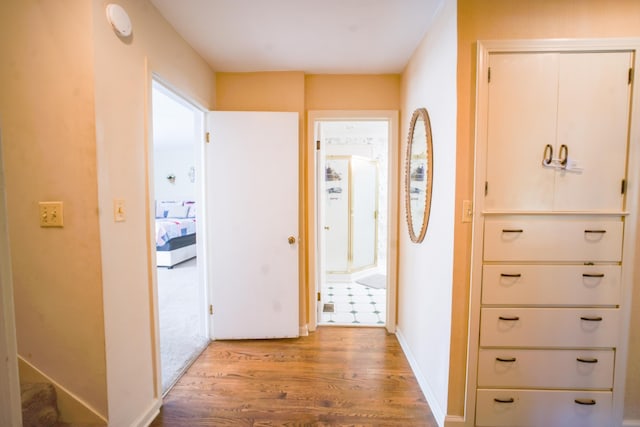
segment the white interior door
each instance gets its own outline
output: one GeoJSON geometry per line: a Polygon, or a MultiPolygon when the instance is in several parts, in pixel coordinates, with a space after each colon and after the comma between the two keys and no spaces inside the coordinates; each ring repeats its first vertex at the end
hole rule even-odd
{"type": "Polygon", "coordinates": [[[211,284],[213,312],[213,339],[238,339],[294,337],[299,336],[298,215],[298,114],[275,112],[209,112],[208,127],[211,137],[206,149],[207,175],[207,218],[209,246],[209,277],[211,284]],[[296,240],[290,244],[290,237],[296,240]]]}

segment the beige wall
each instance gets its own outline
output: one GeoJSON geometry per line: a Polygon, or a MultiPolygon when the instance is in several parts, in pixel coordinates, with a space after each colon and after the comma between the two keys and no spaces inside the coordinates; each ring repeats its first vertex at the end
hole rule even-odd
{"type": "Polygon", "coordinates": [[[214,73],[147,1],[121,1],[131,16],[135,35],[125,43],[119,41],[105,20],[104,1],[68,1],[62,7],[58,1],[17,0],[0,2],[0,47],[4,57],[0,64],[0,116],[6,169],[8,213],[14,280],[19,355],[70,391],[114,425],[128,425],[140,419],[158,401],[153,376],[153,357],[150,273],[147,263],[147,245],[145,111],[147,78],[144,59],[149,58],[152,70],[208,108],[214,92],[214,73]],[[38,226],[38,200],[63,200],[65,228],[47,230],[38,226]],[[114,197],[125,198],[128,208],[128,222],[115,226],[111,218],[114,197]]]}
{"type": "Polygon", "coordinates": [[[107,416],[107,397],[100,244],[96,166],[93,78],[92,4],[84,1],[68,1],[62,8],[58,1],[9,0],[0,2],[0,94],[0,115],[7,187],[7,202],[14,285],[18,350],[21,356],[79,397],[103,416],[107,416]],[[64,202],[64,229],[39,228],[38,201],[59,200],[64,202]]]}
{"type": "MultiPolygon", "coordinates": [[[[427,109],[430,117],[433,139],[433,181],[431,210],[426,234],[423,242],[419,244],[411,242],[405,219],[406,214],[405,205],[401,203],[399,235],[398,335],[403,343],[403,348],[413,362],[414,371],[437,420],[442,426],[447,410],[447,394],[449,378],[449,353],[453,259],[455,166],[456,156],[456,67],[457,57],[456,2],[445,1],[430,26],[425,37],[412,56],[402,76],[401,155],[403,172],[409,125],[412,113],[417,108],[423,107],[427,109]]],[[[401,186],[406,182],[402,171],[401,186]]],[[[403,198],[405,191],[399,192],[403,198]]]]}
{"type": "Polygon", "coordinates": [[[107,22],[104,10],[108,1],[93,0],[95,71],[95,102],[97,161],[100,215],[99,219],[102,251],[109,424],[114,426],[145,425],[160,404],[159,387],[154,381],[155,359],[153,292],[152,279],[156,273],[150,268],[149,257],[155,256],[149,232],[152,214],[147,203],[149,194],[147,160],[151,152],[146,140],[149,131],[150,73],[155,73],[181,93],[208,108],[212,107],[215,88],[215,74],[204,61],[174,30],[147,0],[118,0],[130,16],[133,26],[133,36],[125,40],[118,38],[107,22]],[[113,199],[124,199],[126,206],[127,217],[125,222],[115,223],[113,219],[113,199]]]}
{"type": "Polygon", "coordinates": [[[368,75],[310,75],[305,76],[305,102],[306,110],[398,110],[400,106],[400,75],[396,74],[368,75]]]}
{"type": "MultiPolygon", "coordinates": [[[[605,2],[598,0],[458,0],[458,95],[456,212],[461,212],[462,199],[472,199],[475,96],[476,40],[489,40],[537,38],[589,38],[612,37],[640,37],[640,2],[633,0],[614,0],[605,2]]],[[[468,322],[471,225],[462,223],[456,219],[454,275],[449,403],[449,414],[463,415],[464,401],[467,328],[468,322]]],[[[625,418],[640,419],[640,409],[637,405],[640,389],[637,364],[628,371],[635,376],[629,378],[625,412],[625,418]]],[[[637,325],[633,330],[629,358],[630,363],[637,363],[640,358],[640,329],[637,325]]],[[[638,325],[640,302],[636,297],[634,307],[634,324],[638,325]]]]}
{"type": "Polygon", "coordinates": [[[309,320],[308,296],[312,266],[310,261],[314,255],[309,226],[314,219],[310,216],[314,211],[315,201],[308,198],[313,194],[313,182],[309,176],[308,151],[309,143],[305,143],[306,127],[306,112],[310,110],[367,110],[378,109],[395,110],[399,109],[399,96],[400,80],[399,75],[306,75],[302,72],[257,72],[255,73],[216,73],[216,109],[224,111],[294,111],[299,113],[300,149],[300,236],[302,241],[300,267],[301,282],[300,295],[300,326],[306,325],[309,320]]]}
{"type": "Polygon", "coordinates": [[[216,109],[224,111],[282,111],[299,112],[302,120],[304,108],[304,72],[256,72],[254,73],[216,73],[216,109]]]}

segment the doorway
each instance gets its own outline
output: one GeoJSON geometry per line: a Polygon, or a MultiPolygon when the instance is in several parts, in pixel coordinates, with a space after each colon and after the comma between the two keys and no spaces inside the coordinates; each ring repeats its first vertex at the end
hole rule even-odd
{"type": "Polygon", "coordinates": [[[316,211],[318,244],[317,248],[318,292],[317,320],[319,325],[370,326],[386,326],[388,299],[388,279],[389,179],[389,146],[390,124],[388,120],[368,120],[345,118],[340,120],[319,120],[315,122],[315,138],[317,142],[316,169],[316,211]]]}
{"type": "Polygon", "coordinates": [[[161,387],[163,395],[168,391],[209,342],[209,336],[206,311],[207,303],[204,268],[204,262],[198,262],[202,258],[204,241],[201,222],[196,221],[202,216],[202,181],[200,177],[202,155],[200,142],[203,131],[204,112],[154,78],[152,88],[153,158],[152,195],[155,207],[155,228],[153,236],[156,252],[161,387]]]}

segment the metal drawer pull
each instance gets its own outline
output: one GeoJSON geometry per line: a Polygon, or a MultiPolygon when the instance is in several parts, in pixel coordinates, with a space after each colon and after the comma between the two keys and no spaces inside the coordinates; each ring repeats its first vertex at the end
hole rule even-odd
{"type": "Polygon", "coordinates": [[[516,361],[516,358],[514,357],[506,358],[496,357],[496,361],[503,362],[507,362],[511,363],[516,361]]]}
{"type": "Polygon", "coordinates": [[[589,230],[584,230],[584,233],[595,233],[602,234],[606,233],[607,230],[593,230],[587,229],[589,230]]]}
{"type": "Polygon", "coordinates": [[[518,316],[508,317],[503,316],[499,316],[499,320],[508,321],[518,321],[519,319],[519,317],[518,316]]]}
{"type": "Polygon", "coordinates": [[[498,403],[514,403],[514,398],[503,399],[499,398],[494,398],[494,401],[498,403]]]}
{"type": "Polygon", "coordinates": [[[598,359],[596,358],[583,358],[579,357],[576,359],[578,362],[585,363],[589,363],[591,364],[598,363],[598,359]]]}
{"type": "Polygon", "coordinates": [[[576,399],[573,401],[577,404],[584,405],[596,405],[596,401],[593,399],[576,399]]]}
{"type": "Polygon", "coordinates": [[[590,316],[592,317],[585,316],[581,316],[580,319],[586,321],[601,321],[604,319],[600,316],[590,316]]]}
{"type": "Polygon", "coordinates": [[[502,229],[502,232],[505,233],[521,233],[525,230],[521,229],[502,229]]]}
{"type": "Polygon", "coordinates": [[[506,277],[515,278],[523,276],[520,273],[514,274],[505,273],[501,273],[501,277],[506,277]]]}
{"type": "Polygon", "coordinates": [[[566,170],[566,166],[568,161],[568,149],[567,145],[563,144],[562,144],[559,151],[559,157],[560,163],[566,170]]]}
{"type": "Polygon", "coordinates": [[[582,276],[586,278],[602,278],[606,275],[605,274],[601,273],[596,274],[588,273],[583,273],[582,276]]]}
{"type": "Polygon", "coordinates": [[[543,159],[542,164],[546,166],[550,165],[552,163],[553,151],[553,147],[549,144],[548,143],[545,147],[543,154],[543,159]]]}

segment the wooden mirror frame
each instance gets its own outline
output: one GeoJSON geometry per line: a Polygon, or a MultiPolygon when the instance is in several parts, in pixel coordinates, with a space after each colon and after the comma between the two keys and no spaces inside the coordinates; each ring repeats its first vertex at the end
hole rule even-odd
{"type": "MultiPolygon", "coordinates": [[[[411,120],[409,129],[405,165],[405,200],[406,216],[409,233],[412,242],[419,243],[423,241],[426,234],[430,213],[432,191],[433,171],[433,153],[432,134],[429,116],[426,108],[418,108],[413,113],[411,120]],[[424,200],[424,209],[418,234],[415,229],[418,224],[416,216],[420,213],[413,210],[411,201],[412,179],[412,153],[414,144],[424,144],[426,152],[426,157],[423,165],[426,169],[423,173],[423,180],[427,180],[422,188],[418,187],[418,191],[424,191],[425,195],[424,200]],[[415,139],[416,131],[416,125],[421,122],[424,125],[424,129],[417,128],[418,131],[423,130],[425,136],[424,141],[419,141],[415,139]]],[[[419,180],[415,180],[412,182],[419,182],[419,180]]]]}

